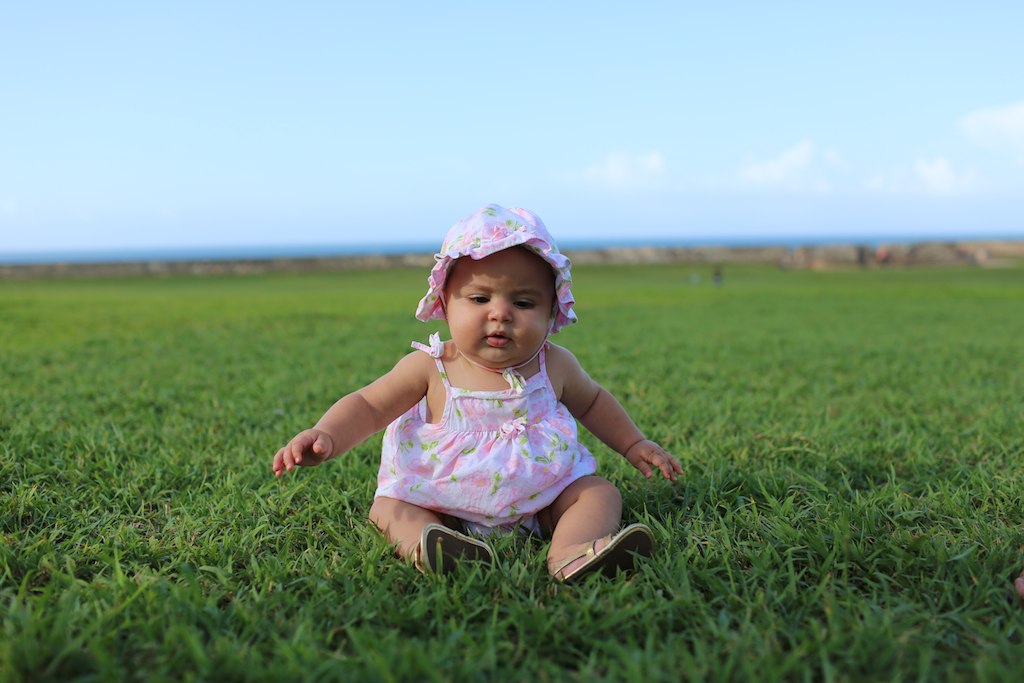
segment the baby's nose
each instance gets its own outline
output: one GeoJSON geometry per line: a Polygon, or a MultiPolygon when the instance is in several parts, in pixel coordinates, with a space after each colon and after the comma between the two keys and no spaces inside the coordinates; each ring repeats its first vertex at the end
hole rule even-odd
{"type": "Polygon", "coordinates": [[[496,320],[508,320],[511,315],[511,304],[496,298],[491,300],[490,315],[491,319],[496,320]]]}

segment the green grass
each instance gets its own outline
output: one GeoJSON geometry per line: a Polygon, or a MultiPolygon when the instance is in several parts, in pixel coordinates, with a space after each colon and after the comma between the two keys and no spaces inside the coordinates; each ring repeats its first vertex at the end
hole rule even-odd
{"type": "Polygon", "coordinates": [[[602,472],[623,489],[626,521],[641,520],[655,529],[660,549],[634,576],[564,588],[546,577],[541,540],[502,539],[495,572],[425,577],[394,557],[366,518],[375,485],[379,436],[327,465],[276,481],[269,472],[273,451],[341,395],[374,379],[437,327],[412,319],[427,273],[407,271],[217,278],[0,282],[0,680],[627,680],[1020,680],[1024,669],[1024,611],[1006,599],[1011,577],[1024,566],[1024,526],[1024,268],[815,273],[727,266],[724,287],[714,288],[698,266],[577,268],[578,325],[557,335],[595,377],[616,393],[642,428],[677,455],[687,471],[681,483],[647,482],[588,436],[602,472]]]}

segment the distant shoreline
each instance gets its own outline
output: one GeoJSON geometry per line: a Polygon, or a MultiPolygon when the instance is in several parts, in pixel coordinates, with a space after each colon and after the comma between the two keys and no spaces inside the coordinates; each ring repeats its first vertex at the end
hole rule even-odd
{"type": "MultiPolygon", "coordinates": [[[[565,252],[575,265],[683,263],[770,263],[785,268],[825,269],[851,267],[951,265],[1000,266],[1024,260],[1023,240],[931,241],[890,243],[868,242],[751,245],[653,246],[606,246],[590,248],[565,248],[565,252]]],[[[279,272],[318,272],[344,270],[365,270],[404,267],[430,267],[434,262],[433,254],[425,250],[417,252],[374,252],[324,256],[269,255],[249,258],[146,258],[119,260],[0,263],[0,279],[15,280],[58,278],[94,278],[148,276],[251,274],[279,272]]]]}
{"type": "MultiPolygon", "coordinates": [[[[75,249],[64,248],[17,251],[0,251],[0,266],[28,265],[140,263],[183,261],[189,262],[330,259],[417,254],[432,254],[439,246],[433,241],[414,242],[346,243],[182,246],[75,249]]],[[[611,250],[658,249],[676,250],[785,248],[789,250],[847,245],[857,245],[876,249],[886,244],[949,243],[991,243],[1024,241],[1024,236],[993,235],[968,239],[949,236],[894,236],[884,237],[871,235],[822,237],[794,236],[769,238],[733,237],[691,239],[638,236],[614,239],[606,238],[562,240],[558,243],[565,252],[594,252],[611,250]]]]}

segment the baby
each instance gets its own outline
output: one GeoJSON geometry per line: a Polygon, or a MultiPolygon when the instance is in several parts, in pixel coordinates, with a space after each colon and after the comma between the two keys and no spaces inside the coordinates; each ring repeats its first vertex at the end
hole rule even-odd
{"type": "Polygon", "coordinates": [[[621,495],[614,485],[597,475],[595,459],[577,439],[577,420],[606,445],[622,455],[648,479],[657,470],[673,482],[683,470],[674,457],[644,436],[616,399],[585,372],[571,352],[548,341],[561,327],[576,322],[568,259],[560,253],[539,217],[526,210],[489,205],[456,223],[447,234],[416,313],[418,320],[446,319],[452,340],[444,342],[435,334],[376,381],[336,402],[313,427],[299,433],[274,455],[275,475],[335,458],[386,426],[377,489],[369,517],[404,556],[433,571],[446,571],[463,561],[494,563],[485,539],[489,533],[517,528],[550,535],[547,568],[556,579],[569,582],[598,571],[609,575],[632,566],[636,555],[650,556],[654,540],[648,527],[636,523],[616,533],[621,521],[621,495]]]}

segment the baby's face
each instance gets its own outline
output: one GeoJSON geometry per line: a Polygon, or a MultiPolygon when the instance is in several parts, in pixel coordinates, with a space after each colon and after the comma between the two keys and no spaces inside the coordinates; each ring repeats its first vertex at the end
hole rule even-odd
{"type": "Polygon", "coordinates": [[[446,282],[446,316],[453,340],[460,351],[471,360],[492,368],[504,368],[526,362],[535,354],[547,336],[554,303],[554,272],[543,259],[523,248],[513,248],[501,251],[479,260],[464,257],[456,260],[446,282]]]}

